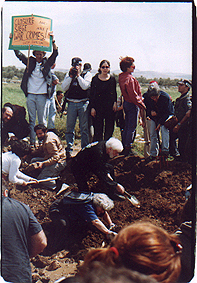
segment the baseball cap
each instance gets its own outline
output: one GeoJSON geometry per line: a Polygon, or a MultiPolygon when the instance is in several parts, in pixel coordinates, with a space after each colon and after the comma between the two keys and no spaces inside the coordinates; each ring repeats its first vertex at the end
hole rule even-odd
{"type": "Polygon", "coordinates": [[[149,83],[148,90],[148,91],[152,91],[154,89],[159,90],[159,86],[157,82],[156,81],[152,81],[149,83]]]}
{"type": "Polygon", "coordinates": [[[82,59],[78,57],[74,57],[73,59],[72,57],[71,65],[74,66],[77,64],[82,64],[82,59]]]}
{"type": "Polygon", "coordinates": [[[188,88],[192,87],[192,85],[191,81],[184,79],[186,80],[182,80],[177,83],[180,84],[184,84],[188,87],[190,87],[188,88]]]}

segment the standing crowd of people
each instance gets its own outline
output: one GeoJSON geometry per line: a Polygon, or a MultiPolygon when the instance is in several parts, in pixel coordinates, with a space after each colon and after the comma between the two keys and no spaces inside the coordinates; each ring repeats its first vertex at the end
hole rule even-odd
{"type": "MultiPolygon", "coordinates": [[[[77,185],[79,191],[68,191],[62,199],[57,199],[50,207],[49,214],[58,231],[66,234],[72,225],[84,228],[84,223],[93,225],[107,236],[111,243],[109,248],[96,249],[88,253],[79,274],[78,282],[85,282],[85,277],[95,263],[105,264],[110,268],[123,268],[128,275],[125,280],[129,282],[130,278],[138,278],[139,282],[176,282],[181,272],[181,255],[183,247],[178,236],[170,234],[163,229],[149,223],[135,223],[123,229],[117,234],[114,230],[115,225],[112,221],[108,212],[114,207],[114,200],[120,201],[125,199],[125,188],[120,184],[116,180],[113,166],[109,163],[109,159],[117,156],[121,153],[126,156],[134,154],[133,149],[138,118],[142,127],[150,133],[150,149],[148,161],[155,159],[159,154],[168,157],[169,153],[176,158],[183,161],[187,160],[186,144],[190,135],[191,125],[191,98],[188,92],[191,86],[190,81],[184,80],[178,83],[178,90],[182,95],[173,103],[170,95],[160,89],[158,83],[154,81],[150,82],[147,92],[142,96],[140,84],[132,74],[135,68],[134,59],[128,56],[120,59],[120,68],[122,72],[119,76],[119,82],[121,93],[121,97],[117,99],[116,80],[110,73],[110,61],[102,60],[99,65],[98,73],[92,78],[90,63],[85,63],[82,71],[82,59],[78,57],[72,58],[70,70],[66,75],[61,85],[62,91],[56,90],[59,80],[53,71],[58,53],[58,48],[55,43],[54,36],[51,32],[53,51],[50,57],[46,59],[44,51],[33,51],[33,55],[28,59],[21,51],[15,50],[15,54],[26,66],[21,85],[22,90],[27,98],[26,102],[29,119],[29,126],[26,120],[24,109],[6,102],[2,110],[2,123],[3,145],[8,140],[10,132],[16,136],[10,140],[11,151],[2,154],[2,175],[4,182],[9,181],[19,185],[27,186],[30,181],[35,187],[61,191],[67,184],[55,182],[55,178],[67,169],[68,163],[77,185]],[[65,150],[55,128],[55,117],[58,113],[67,115],[65,138],[67,144],[65,150]],[[31,153],[30,165],[38,170],[37,178],[33,178],[22,173],[19,169],[22,160],[31,153]],[[123,109],[124,126],[121,127],[121,141],[113,137],[116,114],[123,109]],[[78,116],[81,136],[81,149],[76,156],[72,157],[77,117],[78,116]],[[97,192],[92,193],[88,181],[91,174],[95,174],[102,183],[97,192]],[[173,126],[167,126],[166,122],[176,115],[177,121],[173,126]],[[21,139],[27,137],[30,133],[30,143],[21,139]],[[92,125],[94,129],[94,134],[89,133],[92,125]],[[103,217],[106,225],[98,218],[103,217]],[[37,136],[39,146],[35,144],[37,136]],[[159,131],[161,129],[161,146],[159,131]],[[39,182],[48,178],[45,183],[39,182]],[[39,122],[36,126],[36,116],[39,122]],[[135,271],[131,275],[129,270],[135,271]]],[[[31,282],[31,270],[29,258],[43,251],[47,244],[47,240],[43,230],[31,211],[29,207],[9,197],[8,190],[4,187],[2,217],[2,277],[8,282],[31,282]]]]}

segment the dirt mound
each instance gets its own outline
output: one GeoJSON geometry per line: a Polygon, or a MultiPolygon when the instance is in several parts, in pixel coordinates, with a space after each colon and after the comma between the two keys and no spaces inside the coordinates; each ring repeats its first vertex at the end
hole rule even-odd
{"type": "MultiPolygon", "coordinates": [[[[148,220],[156,223],[170,232],[175,231],[180,224],[180,216],[185,203],[185,194],[186,188],[192,183],[192,171],[191,166],[186,163],[177,162],[173,160],[168,162],[168,164],[162,165],[157,161],[147,163],[140,157],[136,156],[126,157],[120,156],[111,161],[114,166],[117,181],[125,187],[126,191],[135,196],[140,202],[141,208],[134,207],[127,199],[121,202],[115,201],[115,207],[110,213],[112,220],[117,226],[117,232],[124,226],[136,220],[148,220]]],[[[56,192],[43,189],[37,189],[29,187],[26,189],[12,185],[11,196],[12,197],[29,205],[34,214],[42,225],[48,239],[48,245],[42,254],[31,260],[33,275],[33,282],[53,282],[62,276],[70,276],[76,272],[76,267],[83,259],[88,250],[93,247],[101,247],[104,240],[107,244],[105,236],[93,227],[87,227],[79,231],[74,229],[67,235],[61,235],[61,232],[55,231],[54,227],[48,215],[48,210],[50,205],[56,198],[56,192]]],[[[96,177],[90,178],[90,186],[92,191],[97,191],[100,185],[96,177]]]]}

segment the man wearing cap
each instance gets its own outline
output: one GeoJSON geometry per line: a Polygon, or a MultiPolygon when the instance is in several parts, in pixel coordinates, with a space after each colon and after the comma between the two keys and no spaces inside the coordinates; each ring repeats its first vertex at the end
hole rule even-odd
{"type": "Polygon", "coordinates": [[[68,102],[67,114],[67,118],[66,133],[65,135],[67,143],[66,154],[68,159],[71,156],[72,148],[74,141],[74,132],[77,116],[79,117],[80,130],[81,136],[81,147],[84,148],[89,142],[88,116],[88,107],[89,101],[88,94],[88,90],[91,84],[92,76],[90,72],[87,72],[82,78],[81,74],[82,60],[77,57],[73,57],[71,63],[72,67],[70,69],[69,73],[67,73],[62,84],[63,91],[66,91],[66,98],[68,102]]]}
{"type": "MultiPolygon", "coordinates": [[[[46,51],[40,51],[34,50],[33,53],[34,57],[30,55],[29,59],[22,53],[18,50],[14,50],[16,56],[21,62],[27,66],[23,75],[21,84],[21,88],[27,98],[26,102],[29,116],[30,130],[30,142],[33,148],[35,146],[35,142],[36,136],[34,130],[36,119],[36,114],[37,112],[38,120],[39,124],[46,124],[46,120],[44,116],[45,106],[46,106],[47,98],[49,98],[53,95],[52,80],[51,68],[55,61],[58,54],[58,49],[53,38],[53,51],[51,55],[48,59],[45,57],[46,51]]],[[[52,31],[48,34],[53,37],[52,31]]]]}
{"type": "Polygon", "coordinates": [[[175,114],[178,119],[178,124],[171,130],[170,131],[170,155],[174,156],[176,159],[183,160],[183,161],[186,159],[185,152],[186,143],[188,138],[191,124],[191,110],[192,106],[191,97],[189,93],[190,88],[192,85],[190,81],[185,79],[178,82],[178,92],[180,92],[181,96],[176,99],[174,103],[175,114]],[[178,149],[177,146],[176,141],[178,138],[178,149]]]}
{"type": "Polygon", "coordinates": [[[168,93],[165,92],[160,90],[158,83],[155,81],[150,81],[147,93],[149,98],[148,103],[145,100],[146,106],[146,113],[147,117],[151,119],[150,132],[150,138],[151,144],[150,151],[150,155],[147,159],[147,161],[149,161],[154,160],[159,153],[159,130],[161,129],[162,142],[161,147],[161,154],[164,156],[168,156],[169,152],[169,130],[164,126],[164,122],[167,120],[170,115],[174,115],[174,108],[170,97],[168,93]]]}

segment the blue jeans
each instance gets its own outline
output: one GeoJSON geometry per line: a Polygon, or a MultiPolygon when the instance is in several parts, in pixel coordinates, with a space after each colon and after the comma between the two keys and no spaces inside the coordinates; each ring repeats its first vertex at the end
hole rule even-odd
{"type": "Polygon", "coordinates": [[[67,143],[67,147],[66,150],[67,152],[72,151],[72,147],[74,143],[74,132],[77,116],[79,117],[79,121],[81,137],[81,148],[84,148],[89,142],[89,138],[88,119],[88,113],[86,101],[82,101],[84,102],[68,102],[67,113],[67,126],[65,135],[67,143]]]}
{"type": "Polygon", "coordinates": [[[49,100],[47,97],[46,107],[45,105],[44,120],[45,122],[43,123],[47,124],[47,116],[48,118],[48,123],[47,128],[50,129],[55,129],[55,122],[56,112],[56,108],[54,94],[53,95],[49,100]]]}
{"type": "Polygon", "coordinates": [[[135,104],[125,101],[124,100],[123,107],[125,114],[125,126],[122,135],[122,140],[124,147],[131,146],[134,141],[137,124],[138,113],[139,109],[135,104]]]}
{"type": "Polygon", "coordinates": [[[34,131],[34,127],[36,122],[36,114],[37,112],[38,122],[39,124],[43,124],[47,127],[46,122],[44,118],[44,113],[47,99],[47,95],[41,94],[28,94],[26,102],[27,107],[29,116],[30,137],[30,143],[33,144],[34,144],[36,139],[36,135],[34,131]]]}
{"type": "MultiPolygon", "coordinates": [[[[152,156],[158,156],[159,152],[158,134],[155,130],[156,126],[156,123],[152,120],[151,119],[150,132],[150,139],[151,143],[150,154],[152,156]]],[[[169,130],[162,125],[160,128],[161,130],[162,143],[161,146],[161,151],[165,153],[169,153],[169,130]]]]}

